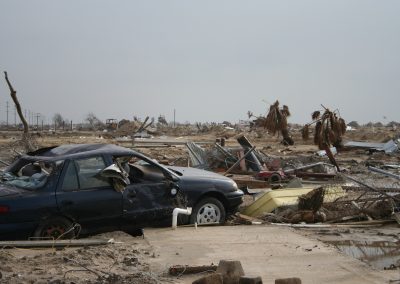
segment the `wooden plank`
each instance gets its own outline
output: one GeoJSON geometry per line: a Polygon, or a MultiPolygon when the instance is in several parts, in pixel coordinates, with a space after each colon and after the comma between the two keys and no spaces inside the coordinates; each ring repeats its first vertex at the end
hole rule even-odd
{"type": "Polygon", "coordinates": [[[92,246],[107,245],[112,243],[115,241],[112,239],[73,239],[71,240],[43,240],[21,241],[0,241],[0,248],[14,248],[16,247],[21,248],[40,248],[67,247],[88,246],[92,246]]]}
{"type": "Polygon", "coordinates": [[[201,266],[183,265],[176,265],[169,267],[169,273],[170,275],[177,276],[187,274],[195,274],[209,272],[215,272],[217,269],[217,265],[205,265],[201,266]]]}

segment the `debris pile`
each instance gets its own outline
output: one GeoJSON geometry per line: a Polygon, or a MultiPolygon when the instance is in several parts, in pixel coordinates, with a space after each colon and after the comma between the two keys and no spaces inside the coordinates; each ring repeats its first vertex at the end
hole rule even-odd
{"type": "Polygon", "coordinates": [[[228,175],[237,182],[240,187],[259,188],[264,188],[273,185],[277,188],[283,187],[279,184],[290,182],[293,178],[298,177],[316,180],[324,180],[331,179],[336,177],[336,172],[331,165],[323,162],[309,163],[304,163],[299,159],[286,158],[286,159],[267,154],[259,150],[244,135],[240,135],[235,138],[241,147],[224,147],[225,140],[221,139],[220,143],[216,143],[211,147],[205,149],[199,145],[193,142],[189,142],[186,144],[188,151],[191,166],[223,173],[224,175],[228,175]]]}
{"type": "MultiPolygon", "coordinates": [[[[245,272],[240,261],[234,260],[220,260],[218,266],[213,265],[195,266],[187,266],[189,265],[181,266],[181,265],[169,267],[169,275],[181,277],[184,274],[188,274],[209,273],[203,276],[192,282],[194,284],[262,284],[263,282],[261,276],[248,275],[247,276],[245,272]]],[[[291,278],[280,278],[275,280],[275,283],[287,283],[302,284],[301,279],[296,277],[291,278]]]]}
{"type": "MultiPolygon", "coordinates": [[[[375,222],[380,220],[394,222],[400,211],[400,188],[375,188],[359,181],[359,186],[321,186],[314,189],[305,188],[293,189],[284,189],[272,191],[268,191],[257,198],[254,202],[243,209],[242,214],[247,215],[269,223],[289,223],[293,224],[304,223],[339,223],[359,221],[366,222],[372,221],[375,222]]],[[[243,215],[239,216],[243,220],[243,215]]]]}

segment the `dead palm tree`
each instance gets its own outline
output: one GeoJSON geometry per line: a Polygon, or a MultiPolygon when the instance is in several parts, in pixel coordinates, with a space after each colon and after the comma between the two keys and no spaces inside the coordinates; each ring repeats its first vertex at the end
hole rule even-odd
{"type": "MultiPolygon", "coordinates": [[[[293,145],[294,141],[289,134],[287,119],[290,115],[289,107],[285,105],[281,108],[279,108],[279,102],[278,100],[273,104],[271,105],[268,113],[266,117],[256,117],[257,126],[262,126],[265,128],[273,135],[280,132],[283,138],[282,143],[286,145],[293,145]]],[[[254,116],[249,110],[248,114],[250,119],[250,117],[254,116]]]]}
{"type": "Polygon", "coordinates": [[[345,120],[338,115],[338,111],[331,111],[323,106],[324,110],[321,116],[321,111],[314,111],[311,116],[312,118],[312,122],[305,125],[302,130],[302,135],[304,140],[307,140],[309,137],[309,126],[315,123],[314,136],[314,144],[318,145],[319,149],[326,151],[328,157],[332,163],[337,167],[338,171],[340,170],[336,162],[330,149],[331,145],[339,149],[342,147],[342,138],[346,131],[346,125],[345,120]]]}

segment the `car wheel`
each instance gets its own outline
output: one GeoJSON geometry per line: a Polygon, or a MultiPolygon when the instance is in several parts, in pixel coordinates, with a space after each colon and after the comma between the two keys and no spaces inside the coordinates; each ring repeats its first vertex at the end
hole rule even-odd
{"type": "Polygon", "coordinates": [[[75,237],[75,231],[73,227],[73,223],[66,218],[62,217],[52,217],[45,220],[39,225],[34,234],[34,238],[57,239],[71,239],[75,237]]]}
{"type": "Polygon", "coordinates": [[[273,183],[280,183],[281,181],[281,176],[277,173],[273,173],[269,178],[269,182],[270,184],[273,183]]]}
{"type": "Polygon", "coordinates": [[[199,201],[194,208],[190,217],[190,222],[193,223],[202,224],[219,223],[221,224],[225,222],[225,218],[226,214],[225,209],[222,203],[217,199],[212,197],[208,197],[199,201]]]}

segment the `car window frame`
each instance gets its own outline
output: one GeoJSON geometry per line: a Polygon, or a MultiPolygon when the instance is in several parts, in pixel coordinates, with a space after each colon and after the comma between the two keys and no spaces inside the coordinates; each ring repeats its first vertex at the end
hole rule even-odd
{"type": "Polygon", "coordinates": [[[97,155],[81,157],[74,159],[68,159],[64,161],[64,168],[63,167],[62,181],[59,186],[57,190],[61,192],[74,192],[89,191],[95,189],[102,189],[113,188],[112,186],[112,182],[109,178],[108,180],[108,185],[97,186],[82,188],[81,182],[79,178],[79,175],[77,167],[77,161],[99,157],[103,160],[104,166],[104,168],[106,168],[108,164],[106,157],[105,158],[103,154],[99,154],[97,155]],[[78,185],[78,189],[76,190],[63,190],[63,186],[68,170],[69,167],[71,163],[73,164],[75,172],[75,176],[77,180],[78,185]],[[69,163],[65,163],[67,161],[69,163]]]}

